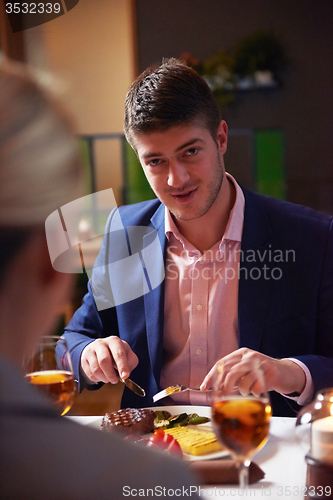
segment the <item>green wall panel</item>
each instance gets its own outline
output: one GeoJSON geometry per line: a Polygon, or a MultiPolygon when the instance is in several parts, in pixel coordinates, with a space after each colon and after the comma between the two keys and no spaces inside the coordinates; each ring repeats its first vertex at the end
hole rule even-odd
{"type": "Polygon", "coordinates": [[[255,145],[255,159],[256,179],[257,189],[260,193],[277,198],[285,199],[286,195],[285,176],[285,154],[284,135],[282,130],[274,129],[269,130],[259,130],[255,131],[254,139],[255,145]]]}

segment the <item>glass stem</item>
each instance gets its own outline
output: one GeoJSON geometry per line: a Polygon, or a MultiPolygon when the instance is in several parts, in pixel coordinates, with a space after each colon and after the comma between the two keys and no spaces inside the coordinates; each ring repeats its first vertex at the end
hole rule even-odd
{"type": "Polygon", "coordinates": [[[239,482],[240,488],[245,489],[248,487],[249,483],[249,466],[251,462],[248,460],[247,460],[243,463],[242,461],[239,465],[239,482]]]}

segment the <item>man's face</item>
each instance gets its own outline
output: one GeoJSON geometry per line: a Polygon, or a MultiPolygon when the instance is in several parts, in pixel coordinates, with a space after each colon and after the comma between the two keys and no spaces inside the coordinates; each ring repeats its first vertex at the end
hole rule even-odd
{"type": "Polygon", "coordinates": [[[218,199],[224,175],[223,155],[227,146],[227,126],[223,120],[218,129],[216,141],[214,141],[209,131],[200,124],[175,126],[165,131],[135,134],[135,142],[138,156],[147,178],[156,195],[177,219],[185,221],[196,219],[205,215],[218,199]]]}

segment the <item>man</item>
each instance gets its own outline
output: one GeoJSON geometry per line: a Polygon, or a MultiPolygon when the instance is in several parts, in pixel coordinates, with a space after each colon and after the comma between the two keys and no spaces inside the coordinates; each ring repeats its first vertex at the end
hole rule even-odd
{"type": "Polygon", "coordinates": [[[179,496],[184,490],[196,497],[194,482],[187,469],[179,461],[125,441],[119,437],[84,427],[60,416],[38,392],[23,379],[22,362],[41,335],[52,333],[60,310],[68,300],[74,275],[56,272],[51,265],[45,237],[45,221],[51,213],[81,195],[82,173],[77,146],[77,140],[70,121],[58,102],[45,92],[20,68],[7,65],[0,68],[0,300],[1,322],[0,347],[0,430],[0,497],[16,500],[27,499],[106,499],[145,495],[156,498],[166,491],[179,496]]]}
{"type": "MultiPolygon", "coordinates": [[[[227,148],[227,128],[207,84],[194,71],[175,59],[169,59],[159,67],[148,68],[134,83],[127,94],[125,116],[125,132],[127,139],[137,154],[148,180],[158,199],[133,206],[122,207],[110,215],[104,240],[87,295],[66,330],[81,386],[94,389],[104,382],[115,382],[130,375],[147,390],[146,406],[152,405],[152,396],[162,388],[178,383],[205,390],[211,387],[214,364],[223,358],[234,381],[244,394],[260,392],[259,385],[247,368],[247,361],[255,356],[260,360],[265,373],[267,389],[271,391],[274,415],[292,415],[320,388],[333,384],[333,247],[332,218],[308,209],[262,196],[241,188],[225,170],[223,156],[227,148]],[[133,226],[147,228],[140,244],[134,245],[143,262],[145,276],[142,294],[117,300],[120,290],[134,287],[134,279],[115,279],[116,263],[135,253],[131,240],[133,226]],[[165,279],[147,284],[152,265],[147,248],[147,231],[151,241],[158,235],[165,261],[165,279]],[[113,297],[107,308],[105,298],[108,294],[113,297]],[[121,244],[120,227],[126,235],[121,244]]],[[[174,396],[174,403],[208,404],[206,393],[192,393],[174,396]]],[[[123,405],[138,406],[144,403],[124,390],[123,405]]],[[[160,265],[157,251],[155,269],[160,265]]]]}

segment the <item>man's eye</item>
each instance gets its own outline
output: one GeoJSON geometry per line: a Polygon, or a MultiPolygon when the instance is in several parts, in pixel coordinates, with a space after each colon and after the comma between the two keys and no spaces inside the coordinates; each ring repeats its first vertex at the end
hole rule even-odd
{"type": "Polygon", "coordinates": [[[199,149],[194,147],[189,149],[188,149],[185,154],[189,156],[193,156],[193,155],[197,154],[198,150],[199,149]]]}
{"type": "Polygon", "coordinates": [[[156,166],[160,165],[161,161],[161,159],[155,158],[157,159],[153,159],[149,161],[148,165],[153,167],[156,166]]]}

